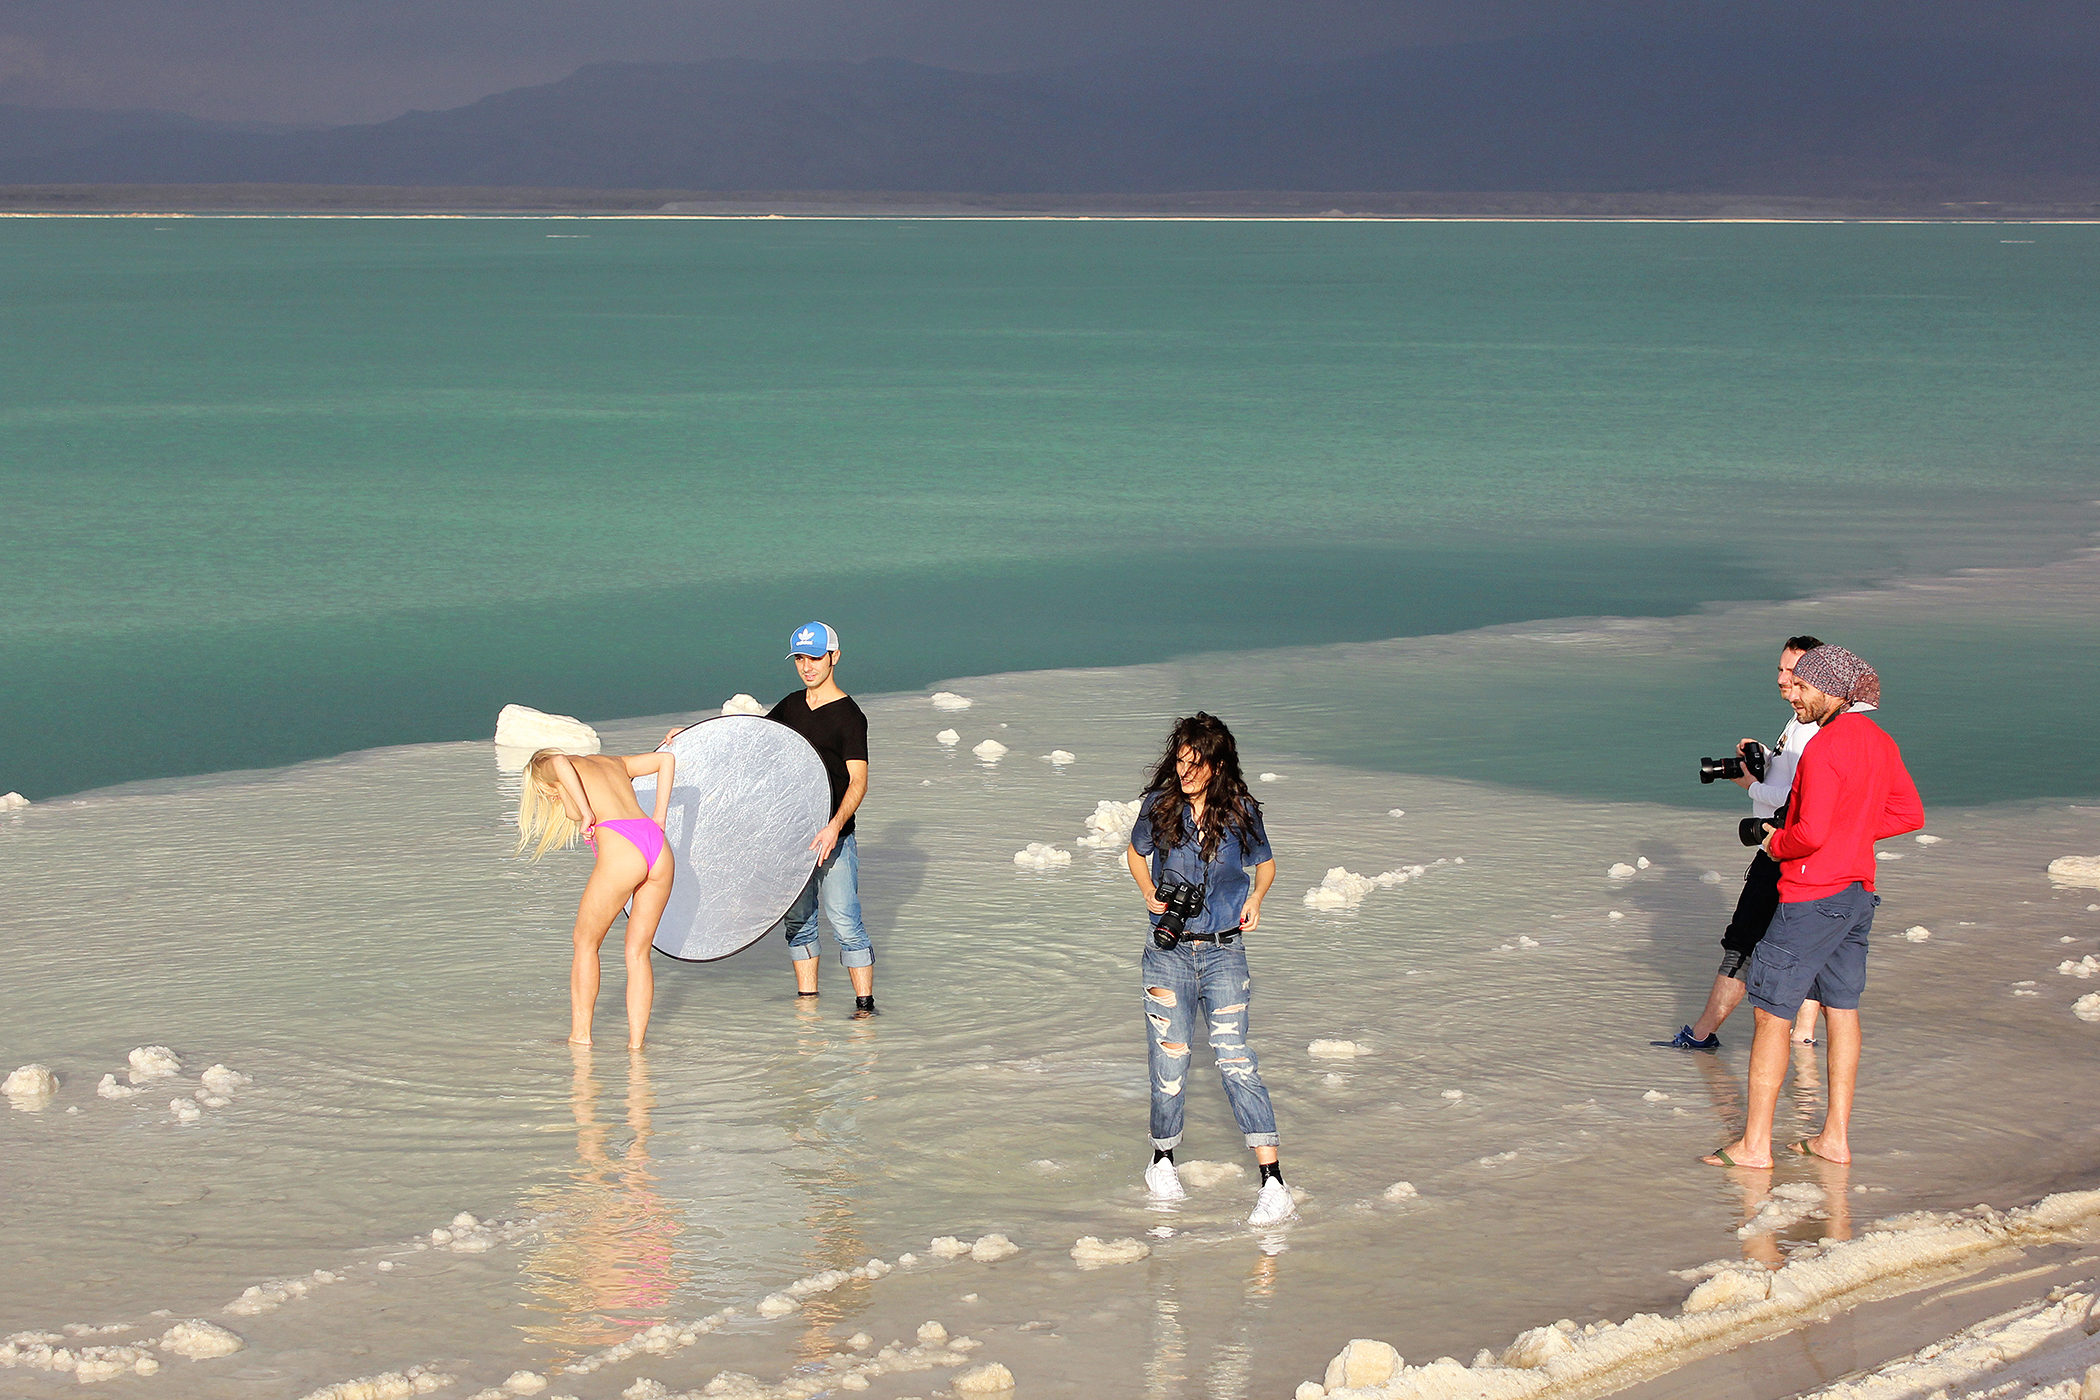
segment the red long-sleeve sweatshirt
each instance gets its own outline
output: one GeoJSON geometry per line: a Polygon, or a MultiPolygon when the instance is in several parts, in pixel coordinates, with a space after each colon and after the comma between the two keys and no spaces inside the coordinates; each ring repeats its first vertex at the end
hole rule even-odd
{"type": "Polygon", "coordinates": [[[1804,749],[1794,775],[1786,823],[1768,839],[1767,853],[1781,864],[1780,900],[1789,903],[1818,899],[1838,892],[1859,880],[1869,892],[1875,889],[1875,842],[1919,829],[1925,824],[1921,798],[1893,740],[1863,713],[1847,712],[1825,723],[1804,749]]]}

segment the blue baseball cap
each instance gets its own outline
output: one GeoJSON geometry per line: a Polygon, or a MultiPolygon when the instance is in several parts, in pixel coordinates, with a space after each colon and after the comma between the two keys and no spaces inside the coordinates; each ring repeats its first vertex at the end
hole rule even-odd
{"type": "Polygon", "coordinates": [[[791,635],[789,657],[821,657],[840,649],[837,633],[831,627],[819,621],[812,621],[796,629],[791,635]]]}

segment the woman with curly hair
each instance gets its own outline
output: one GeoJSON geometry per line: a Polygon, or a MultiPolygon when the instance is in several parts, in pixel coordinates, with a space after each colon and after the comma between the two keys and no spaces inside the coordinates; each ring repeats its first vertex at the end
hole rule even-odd
{"type": "Polygon", "coordinates": [[[1296,1213],[1282,1177],[1274,1112],[1248,1038],[1251,980],[1242,939],[1259,926],[1261,902],[1274,881],[1275,867],[1258,803],[1247,790],[1233,737],[1223,721],[1202,712],[1177,721],[1142,800],[1125,860],[1154,920],[1143,958],[1143,1005],[1149,1032],[1151,1164],[1144,1175],[1148,1191],[1157,1199],[1178,1199],[1185,1194],[1172,1156],[1182,1136],[1185,1090],[1196,1027],[1206,1027],[1228,1101],[1261,1173],[1250,1225],[1273,1225],[1296,1213]]]}
{"type": "Polygon", "coordinates": [[[629,1050],[641,1049],[653,1001],[652,941],[671,889],[675,862],[662,828],[675,776],[675,759],[668,751],[626,756],[574,755],[540,749],[526,765],[518,815],[518,850],[536,861],[555,846],[571,846],[579,836],[594,849],[595,865],[580,901],[573,933],[571,1045],[590,1045],[593,1012],[599,987],[599,949],[621,907],[630,906],[625,946],[629,1050]],[[646,774],[657,778],[654,817],[643,815],[631,781],[646,774]]]}

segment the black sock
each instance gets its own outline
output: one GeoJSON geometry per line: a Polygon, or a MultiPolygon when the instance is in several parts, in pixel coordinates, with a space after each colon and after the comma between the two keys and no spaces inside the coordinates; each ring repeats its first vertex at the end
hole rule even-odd
{"type": "Polygon", "coordinates": [[[1284,1184],[1279,1162],[1259,1163],[1260,1175],[1258,1185],[1264,1185],[1273,1178],[1278,1184],[1284,1184]]]}
{"type": "Polygon", "coordinates": [[[818,990],[802,991],[798,990],[797,997],[815,997],[819,995],[818,990]]]}
{"type": "Polygon", "coordinates": [[[1155,1164],[1162,1160],[1172,1163],[1174,1159],[1174,1149],[1163,1149],[1155,1148],[1153,1162],[1155,1164]]]}
{"type": "Polygon", "coordinates": [[[871,995],[866,996],[855,996],[855,1006],[857,1011],[868,1011],[872,1012],[875,1008],[875,998],[871,995]]]}

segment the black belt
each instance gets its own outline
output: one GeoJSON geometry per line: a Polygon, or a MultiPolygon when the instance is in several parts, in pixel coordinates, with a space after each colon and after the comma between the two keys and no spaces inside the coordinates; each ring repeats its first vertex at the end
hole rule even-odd
{"type": "Polygon", "coordinates": [[[1238,941],[1242,932],[1236,928],[1215,933],[1181,933],[1179,940],[1185,942],[1214,942],[1222,946],[1238,941]]]}

